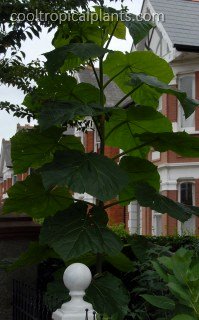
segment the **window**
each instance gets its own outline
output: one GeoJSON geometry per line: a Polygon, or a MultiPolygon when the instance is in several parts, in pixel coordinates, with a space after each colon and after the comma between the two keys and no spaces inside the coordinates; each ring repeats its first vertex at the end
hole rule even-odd
{"type": "Polygon", "coordinates": [[[185,182],[180,184],[180,202],[187,205],[193,205],[193,183],[191,182],[185,182]]]}
{"type": "Polygon", "coordinates": [[[13,175],[12,178],[12,185],[14,185],[18,180],[18,179],[17,175],[13,175]]]}
{"type": "MultiPolygon", "coordinates": [[[[179,202],[189,206],[194,205],[195,205],[195,185],[193,181],[184,181],[179,184],[179,202]]],[[[180,234],[195,234],[195,216],[192,216],[191,218],[184,223],[179,223],[179,230],[180,234]]]]}
{"type": "MultiPolygon", "coordinates": [[[[179,90],[187,93],[188,97],[191,98],[195,98],[195,75],[193,74],[188,74],[179,77],[179,90]]],[[[179,105],[179,124],[181,128],[190,130],[195,131],[195,113],[194,113],[187,119],[185,119],[184,112],[184,111],[181,105],[179,105]]]]}

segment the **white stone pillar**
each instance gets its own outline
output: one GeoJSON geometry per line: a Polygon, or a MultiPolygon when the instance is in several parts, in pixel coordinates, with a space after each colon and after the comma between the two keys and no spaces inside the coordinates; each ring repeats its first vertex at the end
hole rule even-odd
{"type": "Polygon", "coordinates": [[[79,263],[74,263],[67,268],[64,273],[63,280],[65,285],[69,290],[69,295],[71,296],[71,300],[68,302],[63,304],[60,309],[57,310],[53,313],[52,318],[54,320],[85,320],[86,316],[86,310],[88,310],[88,320],[93,320],[93,312],[94,312],[92,304],[86,302],[83,298],[85,294],[85,290],[89,287],[90,283],[91,283],[92,277],[91,273],[89,269],[86,265],[79,263]]]}

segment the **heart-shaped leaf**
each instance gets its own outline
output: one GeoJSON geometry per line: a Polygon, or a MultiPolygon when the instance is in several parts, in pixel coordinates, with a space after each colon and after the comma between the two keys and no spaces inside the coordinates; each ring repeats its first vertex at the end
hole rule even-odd
{"type": "Polygon", "coordinates": [[[129,183],[126,188],[123,189],[119,196],[120,201],[126,201],[122,204],[125,205],[129,203],[134,199],[135,199],[135,193],[136,189],[135,188],[136,183],[140,182],[147,183],[153,187],[158,191],[159,191],[160,185],[160,177],[156,166],[147,160],[133,157],[129,156],[125,157],[123,157],[120,162],[120,167],[125,171],[126,171],[129,177],[129,183]],[[130,199],[127,201],[125,200],[130,199]]]}
{"type": "Polygon", "coordinates": [[[124,93],[128,94],[132,92],[131,96],[133,100],[138,104],[142,105],[147,106],[157,107],[159,103],[159,99],[161,95],[156,89],[150,88],[146,85],[138,86],[132,86],[131,81],[131,74],[140,72],[152,76],[157,77],[161,81],[169,84],[174,76],[173,72],[171,68],[165,60],[160,58],[152,52],[142,51],[143,52],[135,51],[137,52],[125,53],[119,52],[109,53],[105,62],[104,63],[104,72],[110,77],[108,78],[113,78],[115,82],[124,93]]]}
{"type": "Polygon", "coordinates": [[[110,50],[108,50],[94,43],[72,43],[64,46],[60,47],[59,47],[52,51],[45,54],[44,54],[47,59],[46,66],[47,70],[51,73],[54,73],[60,70],[63,72],[74,69],[79,68],[80,65],[83,64],[91,58],[96,58],[102,56],[110,50]]]}
{"type": "Polygon", "coordinates": [[[147,132],[153,132],[155,133],[172,131],[172,126],[170,121],[160,113],[152,108],[148,107],[139,106],[137,107],[131,107],[126,110],[114,110],[110,118],[106,123],[105,127],[106,133],[105,139],[108,146],[118,147],[125,151],[132,151],[129,154],[136,157],[145,157],[149,150],[148,146],[139,148],[142,144],[139,139],[135,135],[147,132]]]}
{"type": "Polygon", "coordinates": [[[70,206],[73,202],[71,195],[66,187],[55,187],[54,189],[50,189],[46,190],[43,185],[42,181],[41,176],[35,174],[27,177],[25,181],[18,182],[8,190],[8,197],[5,201],[3,209],[4,213],[14,213],[12,212],[21,213],[25,213],[34,218],[43,218],[48,216],[53,215],[58,211],[62,210],[70,206]]]}
{"type": "Polygon", "coordinates": [[[88,208],[86,204],[82,203],[76,203],[65,211],[57,213],[54,217],[46,219],[41,230],[40,239],[40,243],[43,245],[48,245],[54,249],[57,254],[65,261],[74,258],[79,257],[89,252],[96,253],[102,253],[115,254],[121,251],[122,247],[122,244],[119,238],[111,230],[106,227],[108,220],[106,213],[102,208],[95,207],[88,213],[88,208]]]}
{"type": "Polygon", "coordinates": [[[83,193],[85,192],[103,201],[109,200],[117,196],[121,190],[125,187],[128,182],[128,176],[115,162],[108,158],[94,153],[84,153],[73,151],[67,151],[63,152],[57,152],[55,155],[54,161],[50,164],[45,165],[41,170],[43,181],[46,188],[52,185],[67,185],[73,192],[83,193]]]}
{"type": "Polygon", "coordinates": [[[84,151],[84,148],[79,138],[72,136],[63,136],[63,129],[54,127],[40,133],[39,128],[24,130],[18,132],[11,140],[11,152],[13,167],[15,173],[23,173],[27,171],[30,167],[35,169],[40,167],[46,163],[51,162],[53,159],[55,151],[59,149],[59,150],[70,149],[75,150],[84,151]]]}

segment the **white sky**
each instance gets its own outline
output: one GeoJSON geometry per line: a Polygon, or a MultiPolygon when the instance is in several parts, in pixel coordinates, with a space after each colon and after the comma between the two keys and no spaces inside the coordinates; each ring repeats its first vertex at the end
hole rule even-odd
{"type": "MultiPolygon", "coordinates": [[[[26,40],[21,49],[26,53],[26,61],[29,62],[38,58],[41,58],[42,54],[49,51],[53,49],[51,43],[53,35],[48,33],[44,30],[41,35],[40,39],[34,37],[33,40],[26,40]]],[[[2,138],[8,139],[14,135],[16,131],[16,127],[17,123],[23,124],[27,123],[26,119],[21,120],[4,111],[0,111],[0,142],[2,138]]],[[[21,104],[23,100],[24,96],[23,92],[15,88],[7,87],[0,84],[0,101],[8,101],[15,104],[21,104]]],[[[128,34],[126,41],[114,39],[112,43],[111,48],[116,50],[117,49],[121,51],[129,51],[131,47],[132,43],[131,37],[128,34]]],[[[129,11],[135,14],[139,14],[142,4],[143,0],[124,0],[123,5],[128,7],[129,11]]],[[[116,3],[105,0],[106,5],[120,9],[121,5],[120,0],[116,3]]]]}

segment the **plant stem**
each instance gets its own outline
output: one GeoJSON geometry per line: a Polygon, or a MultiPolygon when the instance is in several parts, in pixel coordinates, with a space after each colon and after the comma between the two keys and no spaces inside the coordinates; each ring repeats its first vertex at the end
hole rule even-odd
{"type": "MultiPolygon", "coordinates": [[[[99,61],[100,77],[99,79],[100,83],[100,104],[104,109],[104,90],[103,83],[104,79],[103,68],[103,57],[101,57],[99,61]]],[[[100,129],[101,139],[100,154],[104,155],[105,145],[105,117],[106,116],[102,115],[100,117],[100,129]]]]}
{"type": "Polygon", "coordinates": [[[118,25],[119,21],[119,19],[116,23],[110,36],[105,47],[105,49],[109,49],[108,48],[113,37],[116,29],[118,25]]]}
{"type": "Polygon", "coordinates": [[[97,73],[94,65],[92,59],[88,60],[90,61],[90,64],[94,73],[96,79],[99,87],[100,87],[100,81],[97,73]]]}
{"type": "Polygon", "coordinates": [[[140,149],[150,144],[150,142],[145,142],[147,143],[144,143],[136,147],[129,149],[128,150],[121,153],[113,157],[112,159],[115,160],[129,153],[130,152],[140,149]]]}
{"type": "Polygon", "coordinates": [[[130,199],[126,199],[122,201],[117,201],[112,203],[105,206],[104,205],[104,209],[107,209],[116,205],[121,204],[125,202],[128,202],[133,200],[133,198],[128,198],[130,199]]]}
{"type": "Polygon", "coordinates": [[[144,84],[139,84],[137,87],[132,90],[121,99],[115,106],[116,109],[123,101],[124,101],[130,96],[144,84]]]}
{"type": "Polygon", "coordinates": [[[110,79],[104,84],[104,89],[118,76],[126,70],[129,66],[124,67],[120,72],[119,72],[110,79]]]}
{"type": "MultiPolygon", "coordinates": [[[[105,107],[104,102],[104,91],[103,84],[104,80],[103,67],[103,55],[99,60],[99,80],[100,98],[100,103],[103,108],[105,107]]],[[[100,154],[103,155],[104,155],[105,149],[105,117],[106,116],[102,115],[98,117],[99,121],[99,131],[101,140],[100,149],[100,154]]],[[[96,270],[98,274],[102,273],[102,268],[103,258],[102,254],[98,253],[96,257],[96,270]]],[[[104,207],[104,202],[99,200],[96,201],[97,205],[97,206],[104,207]]]]}

